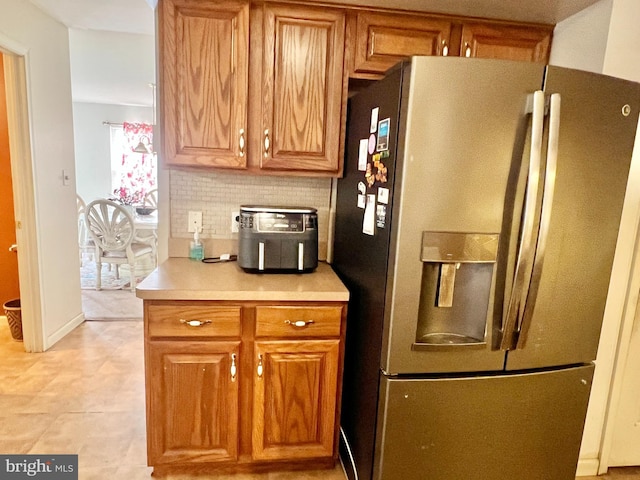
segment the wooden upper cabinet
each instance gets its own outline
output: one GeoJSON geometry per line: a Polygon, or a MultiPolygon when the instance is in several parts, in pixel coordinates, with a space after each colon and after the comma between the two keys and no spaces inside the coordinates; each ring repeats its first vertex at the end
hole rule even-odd
{"type": "Polygon", "coordinates": [[[355,29],[354,48],[350,49],[353,55],[350,76],[354,78],[371,79],[380,78],[382,74],[399,62],[413,55],[444,55],[448,54],[451,23],[445,20],[417,15],[394,14],[367,12],[358,12],[350,22],[351,30],[355,29]]]}
{"type": "Polygon", "coordinates": [[[361,79],[380,79],[387,70],[402,60],[414,55],[443,55],[494,58],[546,63],[549,55],[553,26],[521,24],[502,22],[467,20],[463,18],[398,12],[371,12],[360,11],[349,15],[347,43],[347,51],[349,55],[349,77],[361,79]]]}
{"type": "Polygon", "coordinates": [[[290,4],[286,5],[264,4],[263,16],[262,85],[261,91],[262,109],[261,153],[260,168],[282,171],[309,171],[339,174],[341,162],[339,157],[343,94],[346,79],[343,66],[344,50],[345,15],[341,10],[305,7],[290,4]]]}
{"type": "Polygon", "coordinates": [[[169,165],[213,166],[231,168],[244,168],[246,164],[246,115],[248,92],[249,3],[232,1],[218,2],[191,0],[162,0],[159,9],[160,95],[162,114],[162,131],[165,163],[169,165]]]}
{"type": "Polygon", "coordinates": [[[400,11],[367,11],[354,7],[328,7],[299,3],[253,2],[249,0],[159,0],[158,11],[159,82],[162,159],[167,166],[194,166],[240,169],[259,174],[330,176],[341,176],[348,78],[376,79],[400,61],[413,55],[457,55],[539,62],[548,61],[553,26],[527,25],[400,11]]]}
{"type": "Polygon", "coordinates": [[[521,61],[544,63],[548,62],[553,26],[514,26],[501,24],[483,23],[464,23],[462,30],[460,56],[503,59],[521,61]]]}

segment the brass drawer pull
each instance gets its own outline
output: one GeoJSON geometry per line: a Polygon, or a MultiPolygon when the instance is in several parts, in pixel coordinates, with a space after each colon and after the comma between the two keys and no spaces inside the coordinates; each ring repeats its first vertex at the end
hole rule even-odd
{"type": "Polygon", "coordinates": [[[208,324],[210,324],[213,322],[210,320],[188,320],[180,319],[180,323],[193,327],[201,327],[208,324]]]}
{"type": "Polygon", "coordinates": [[[309,321],[301,320],[293,321],[293,322],[289,320],[285,320],[284,323],[292,326],[298,328],[303,328],[308,326],[311,324],[315,323],[314,320],[307,320],[309,321]]]}

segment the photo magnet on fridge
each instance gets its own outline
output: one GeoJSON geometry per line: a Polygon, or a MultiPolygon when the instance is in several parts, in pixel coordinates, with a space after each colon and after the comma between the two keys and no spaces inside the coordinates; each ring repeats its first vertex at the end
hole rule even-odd
{"type": "Polygon", "coordinates": [[[388,145],[389,137],[389,132],[390,118],[385,119],[380,121],[378,125],[378,139],[377,144],[376,151],[380,152],[381,151],[385,151],[389,149],[389,143],[388,145]]]}
{"type": "Polygon", "coordinates": [[[387,188],[379,187],[378,190],[378,202],[385,205],[388,204],[389,200],[389,189],[387,188]]]}
{"type": "Polygon", "coordinates": [[[384,205],[377,205],[376,210],[376,226],[379,228],[385,228],[386,220],[386,206],[384,205]]]}

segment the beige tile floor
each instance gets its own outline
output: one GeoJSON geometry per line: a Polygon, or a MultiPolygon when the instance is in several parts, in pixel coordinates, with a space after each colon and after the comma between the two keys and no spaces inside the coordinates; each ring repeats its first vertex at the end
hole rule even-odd
{"type": "MultiPolygon", "coordinates": [[[[86,322],[47,352],[38,354],[25,353],[21,342],[12,341],[6,319],[0,316],[0,454],[33,454],[74,453],[79,455],[79,479],[84,480],[135,480],[151,478],[151,469],[146,466],[146,451],[142,335],[142,321],[116,321],[86,322]]],[[[258,475],[209,475],[198,479],[228,480],[345,480],[342,468],[339,464],[333,471],[275,472],[258,475]]],[[[640,480],[640,467],[611,469],[607,475],[599,477],[579,477],[580,480],[640,480]]],[[[170,480],[190,480],[190,476],[181,475],[166,477],[170,480]]]]}
{"type": "MultiPolygon", "coordinates": [[[[21,342],[13,341],[5,317],[0,317],[0,454],[35,454],[70,453],[79,455],[79,479],[84,480],[134,480],[151,478],[151,469],[146,466],[146,453],[142,321],[87,321],[45,353],[33,354],[25,353],[21,342]]],[[[302,472],[275,472],[257,475],[213,475],[196,478],[218,480],[344,480],[343,468],[339,465],[333,470],[302,472]]],[[[166,476],[170,480],[190,480],[191,476],[166,476]]]]}
{"type": "Polygon", "coordinates": [[[607,474],[602,476],[576,477],[579,480],[640,480],[640,467],[627,467],[623,468],[611,468],[607,474]]]}

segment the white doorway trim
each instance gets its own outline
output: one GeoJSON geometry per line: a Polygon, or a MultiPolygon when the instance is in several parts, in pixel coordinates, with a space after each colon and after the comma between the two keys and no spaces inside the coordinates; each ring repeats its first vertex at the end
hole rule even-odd
{"type": "Polygon", "coordinates": [[[607,405],[603,421],[603,426],[600,449],[600,456],[597,474],[601,475],[608,471],[616,419],[621,399],[625,369],[628,368],[627,361],[635,318],[639,307],[640,281],[640,192],[637,187],[640,183],[640,120],[637,129],[627,191],[629,199],[629,204],[634,222],[629,228],[633,228],[633,237],[632,254],[629,259],[629,269],[624,291],[624,304],[622,309],[620,323],[617,332],[616,342],[607,405]]]}
{"type": "Polygon", "coordinates": [[[36,223],[34,177],[31,145],[30,110],[29,105],[27,68],[29,57],[28,49],[5,36],[0,35],[0,50],[4,54],[4,71],[7,100],[7,115],[9,136],[15,217],[16,221],[16,239],[18,246],[18,264],[24,348],[28,352],[39,352],[44,350],[43,320],[42,315],[40,266],[36,223]]]}
{"type": "Polygon", "coordinates": [[[640,285],[640,236],[637,242],[631,267],[632,271],[621,327],[618,339],[618,348],[616,354],[613,376],[611,386],[608,408],[605,419],[600,462],[598,471],[599,475],[605,474],[610,466],[611,450],[615,432],[616,419],[623,394],[623,381],[626,368],[635,368],[627,363],[635,319],[638,314],[640,285]]]}

